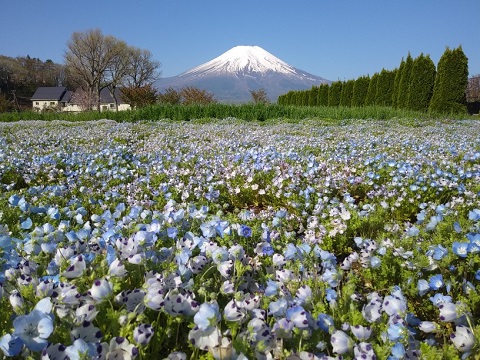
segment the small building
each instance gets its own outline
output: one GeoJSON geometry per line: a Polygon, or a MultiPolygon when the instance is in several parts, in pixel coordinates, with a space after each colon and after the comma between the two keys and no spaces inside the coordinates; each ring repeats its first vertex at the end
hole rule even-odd
{"type": "Polygon", "coordinates": [[[31,99],[34,111],[60,111],[65,108],[72,95],[72,91],[68,91],[66,87],[39,87],[34,94],[31,99]]]}
{"type": "MultiPolygon", "coordinates": [[[[38,112],[43,111],[81,112],[82,110],[81,106],[75,100],[75,92],[69,91],[64,87],[39,87],[31,98],[33,110],[38,112]]],[[[107,88],[103,88],[100,93],[100,111],[116,111],[115,101],[107,88]]],[[[117,101],[118,111],[122,111],[131,109],[130,105],[123,101],[122,96],[121,89],[115,89],[115,97],[117,101]]],[[[92,106],[92,110],[96,110],[96,106],[92,106]]]]}

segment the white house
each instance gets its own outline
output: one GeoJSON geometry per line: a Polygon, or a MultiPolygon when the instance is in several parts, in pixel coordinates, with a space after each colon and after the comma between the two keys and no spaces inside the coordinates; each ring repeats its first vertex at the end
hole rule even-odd
{"type": "MultiPolygon", "coordinates": [[[[31,98],[33,110],[40,112],[41,111],[54,111],[77,112],[81,112],[82,110],[79,104],[75,103],[74,96],[74,92],[66,90],[66,87],[39,87],[31,98]]],[[[108,89],[105,88],[100,91],[100,111],[116,111],[115,102],[108,89]]],[[[118,110],[122,111],[131,109],[130,105],[123,101],[121,91],[120,89],[115,89],[115,96],[117,100],[118,110]]],[[[92,110],[96,110],[95,106],[92,110]]]]}

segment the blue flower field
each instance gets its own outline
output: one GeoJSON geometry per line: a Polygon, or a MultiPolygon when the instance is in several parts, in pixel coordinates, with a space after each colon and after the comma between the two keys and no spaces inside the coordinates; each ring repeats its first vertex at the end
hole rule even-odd
{"type": "Polygon", "coordinates": [[[221,120],[179,122],[167,121],[123,123],[107,120],[85,122],[35,121],[0,123],[0,358],[67,359],[476,359],[480,358],[480,122],[474,120],[370,121],[363,120],[325,121],[320,120],[249,122],[228,118],[221,120]]]}

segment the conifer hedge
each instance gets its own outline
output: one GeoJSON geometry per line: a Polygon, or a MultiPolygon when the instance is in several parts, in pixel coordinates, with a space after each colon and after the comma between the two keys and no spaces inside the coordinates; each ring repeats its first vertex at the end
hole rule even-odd
{"type": "Polygon", "coordinates": [[[433,62],[428,55],[421,54],[414,60],[409,52],[406,59],[402,59],[399,67],[393,70],[384,69],[379,73],[375,73],[372,77],[366,76],[359,77],[355,80],[341,81],[315,86],[308,90],[292,91],[279,97],[277,102],[282,105],[351,107],[376,106],[435,113],[440,114],[466,113],[466,91],[468,83],[468,60],[461,47],[452,50],[447,47],[436,68],[433,62]]]}
{"type": "Polygon", "coordinates": [[[397,101],[396,104],[397,108],[407,108],[408,102],[408,90],[410,82],[411,71],[413,64],[413,60],[410,53],[408,53],[400,78],[397,101]]]}
{"type": "Polygon", "coordinates": [[[432,98],[429,107],[430,111],[446,113],[466,113],[466,88],[468,84],[468,60],[461,47],[452,50],[447,48],[438,62],[432,98]]]}
{"type": "Polygon", "coordinates": [[[352,98],[352,106],[357,107],[363,106],[365,104],[365,100],[370,82],[370,77],[368,76],[363,76],[356,79],[354,84],[352,98]]]}
{"type": "Polygon", "coordinates": [[[341,80],[336,82],[332,83],[329,88],[328,97],[328,106],[339,106],[340,104],[340,100],[342,88],[342,84],[341,80]]]}
{"type": "Polygon", "coordinates": [[[423,111],[428,111],[429,105],[433,92],[436,70],[433,62],[428,55],[423,55],[423,53],[414,60],[411,72],[411,77],[408,92],[408,109],[423,111]]]}

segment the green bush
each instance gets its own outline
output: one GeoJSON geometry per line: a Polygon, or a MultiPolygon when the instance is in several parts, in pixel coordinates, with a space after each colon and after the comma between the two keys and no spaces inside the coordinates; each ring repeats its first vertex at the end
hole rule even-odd
{"type": "Polygon", "coordinates": [[[468,83],[468,60],[460,46],[456,49],[452,50],[447,48],[438,63],[434,86],[433,93],[429,108],[432,111],[443,113],[466,113],[466,90],[468,83]]]}
{"type": "Polygon", "coordinates": [[[427,111],[433,92],[436,70],[433,62],[428,55],[425,56],[422,54],[414,60],[411,73],[411,77],[408,94],[408,108],[414,110],[423,111],[427,111]]]}

